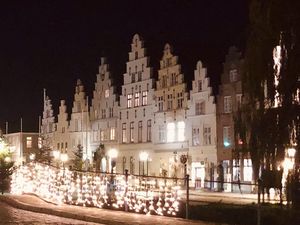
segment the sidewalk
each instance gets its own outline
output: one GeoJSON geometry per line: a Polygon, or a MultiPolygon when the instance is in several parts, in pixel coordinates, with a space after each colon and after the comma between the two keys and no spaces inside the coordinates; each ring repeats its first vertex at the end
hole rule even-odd
{"type": "Polygon", "coordinates": [[[139,224],[152,225],[156,224],[163,225],[170,225],[168,224],[177,225],[211,225],[215,223],[212,223],[199,221],[187,220],[179,218],[175,218],[160,216],[149,216],[140,214],[130,213],[119,211],[109,210],[103,209],[82,207],[67,205],[57,205],[46,202],[37,197],[29,195],[8,195],[0,196],[0,201],[4,202],[16,208],[30,211],[35,212],[47,214],[90,222],[94,222],[99,223],[110,225],[135,225],[139,224]]]}
{"type": "MultiPolygon", "coordinates": [[[[190,201],[201,202],[220,202],[230,204],[246,204],[257,203],[257,194],[252,194],[244,193],[246,194],[227,192],[214,192],[198,190],[190,190],[189,195],[190,193],[190,198],[189,196],[190,201]]],[[[183,191],[182,197],[184,200],[186,196],[184,192],[183,191]]]]}
{"type": "MultiPolygon", "coordinates": [[[[256,205],[258,198],[258,194],[243,193],[221,192],[214,192],[199,190],[190,190],[189,192],[190,196],[189,198],[191,202],[191,204],[196,204],[200,202],[210,203],[213,202],[220,202],[228,204],[233,204],[242,205],[255,203],[256,205]]],[[[266,202],[273,204],[279,203],[280,201],[279,196],[274,196],[269,200],[267,200],[267,196],[265,193],[265,198],[266,202]]],[[[186,199],[186,194],[184,191],[182,194],[182,199],[186,199]]],[[[262,200],[262,194],[261,196],[261,202],[262,200]]]]}

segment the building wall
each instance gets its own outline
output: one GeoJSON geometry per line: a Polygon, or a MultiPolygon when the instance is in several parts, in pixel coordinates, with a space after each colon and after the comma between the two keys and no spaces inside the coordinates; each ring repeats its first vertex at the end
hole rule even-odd
{"type": "Polygon", "coordinates": [[[4,134],[4,136],[7,140],[9,149],[12,153],[12,159],[15,163],[15,165],[19,165],[23,162],[28,162],[30,161],[30,157],[28,157],[32,154],[35,154],[39,149],[39,134],[37,133],[20,132],[16,133],[4,134]]]}
{"type": "Polygon", "coordinates": [[[193,183],[196,179],[201,181],[201,187],[209,185],[203,182],[205,180],[214,180],[218,177],[216,176],[217,166],[217,146],[216,123],[216,106],[207,74],[207,69],[203,65],[201,61],[198,61],[194,75],[194,79],[192,83],[192,89],[190,92],[190,97],[188,115],[188,126],[187,135],[189,139],[189,152],[191,156],[191,176],[193,183]]]}
{"type": "Polygon", "coordinates": [[[122,86],[122,93],[120,97],[120,108],[118,140],[119,140],[119,163],[126,165],[116,169],[121,173],[124,167],[133,173],[140,174],[143,172],[139,169],[140,162],[139,155],[142,151],[146,151],[149,155],[148,160],[148,164],[152,164],[152,139],[153,117],[153,108],[154,100],[153,102],[154,91],[153,87],[154,81],[152,77],[152,69],[149,64],[149,57],[146,56],[146,50],[144,47],[144,42],[138,34],[135,34],[132,40],[131,46],[131,50],[129,53],[129,60],[126,64],[126,72],[124,75],[124,83],[122,86]]]}
{"type": "MultiPolygon", "coordinates": [[[[223,67],[223,72],[221,76],[221,84],[219,88],[219,94],[217,98],[217,132],[218,142],[217,147],[218,151],[217,152],[218,162],[223,166],[224,172],[224,177],[225,181],[237,181],[239,178],[242,182],[244,177],[243,168],[243,159],[239,159],[240,157],[233,153],[239,140],[235,137],[234,124],[234,117],[239,107],[242,103],[242,85],[241,76],[243,72],[243,61],[241,57],[241,53],[234,47],[231,47],[226,57],[223,67]],[[238,167],[236,162],[240,160],[238,167]],[[229,104],[228,99],[231,99],[229,104]]],[[[228,186],[227,190],[231,191],[232,186],[228,186]]]]}
{"type": "Polygon", "coordinates": [[[196,179],[201,179],[200,186],[204,186],[204,179],[215,180],[219,179],[220,174],[217,174],[217,165],[224,165],[225,174],[229,180],[233,180],[232,151],[235,147],[234,138],[233,114],[237,109],[242,96],[241,78],[243,62],[239,53],[236,48],[230,48],[224,63],[224,67],[216,105],[206,70],[201,61],[197,63],[192,84],[192,89],[188,92],[177,56],[173,55],[172,47],[168,44],[164,45],[163,55],[161,59],[156,86],[153,77],[153,70],[150,66],[142,38],[137,34],[133,36],[128,62],[126,64],[126,71],[123,75],[123,82],[121,96],[117,95],[105,58],[101,58],[101,62],[89,111],[83,85],[79,80],[76,84],[72,112],[69,119],[64,101],[61,102],[57,123],[53,124],[54,120],[51,102],[47,96],[44,100],[44,110],[42,124],[42,134],[49,138],[53,149],[57,148],[57,143],[67,143],[67,149],[60,149],[71,155],[80,143],[87,151],[87,158],[92,162],[93,154],[100,144],[104,144],[106,155],[106,170],[111,170],[112,161],[116,161],[116,172],[122,172],[126,169],[132,174],[162,175],[165,171],[168,176],[183,177],[185,173],[184,166],[180,161],[181,156],[188,156],[187,171],[191,176],[194,186],[196,179]],[[112,149],[117,149],[118,155],[116,159],[111,158],[109,154],[112,149]],[[141,161],[140,155],[144,152],[148,153],[146,161],[141,161]],[[225,143],[224,127],[227,127],[227,138],[225,143]],[[53,130],[49,128],[52,123],[53,130]]]}
{"type": "Polygon", "coordinates": [[[155,158],[154,157],[156,163],[154,167],[159,169],[161,176],[163,170],[167,171],[168,176],[180,177],[184,176],[184,172],[182,166],[179,161],[182,154],[188,154],[188,137],[186,136],[187,108],[188,94],[186,90],[186,85],[184,82],[184,77],[181,71],[181,66],[178,62],[178,57],[173,55],[172,48],[169,44],[166,44],[163,51],[163,56],[160,62],[160,68],[158,71],[158,79],[156,83],[155,96],[154,123],[154,132],[153,139],[155,158]]]}

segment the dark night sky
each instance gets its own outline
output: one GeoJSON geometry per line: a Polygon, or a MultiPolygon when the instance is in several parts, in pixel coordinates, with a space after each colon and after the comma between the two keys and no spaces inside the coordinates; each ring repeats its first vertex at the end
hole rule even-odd
{"type": "Polygon", "coordinates": [[[91,99],[101,55],[107,57],[115,80],[119,87],[123,81],[123,76],[132,37],[136,32],[144,38],[151,64],[154,68],[154,76],[157,77],[157,70],[163,47],[166,42],[174,46],[174,53],[178,55],[186,81],[190,88],[196,63],[200,58],[208,68],[208,72],[213,86],[217,87],[222,69],[222,63],[229,46],[236,45],[242,49],[245,43],[248,8],[246,0],[216,0],[212,1],[196,0],[173,1],[169,0],[151,1],[106,1],[9,1],[5,4],[0,4],[0,103],[0,126],[4,131],[5,121],[9,121],[9,132],[18,130],[20,126],[20,117],[23,117],[23,130],[28,131],[38,131],[38,116],[42,114],[43,87],[47,89],[48,94],[52,101],[56,113],[60,99],[66,99],[69,111],[72,104],[76,79],[80,78],[83,82],[91,99]]]}

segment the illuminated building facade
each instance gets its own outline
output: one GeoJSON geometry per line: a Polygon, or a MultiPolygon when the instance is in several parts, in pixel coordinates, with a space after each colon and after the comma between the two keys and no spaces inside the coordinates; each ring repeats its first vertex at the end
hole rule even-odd
{"type": "MultiPolygon", "coordinates": [[[[84,162],[95,163],[93,156],[97,148],[103,144],[105,157],[101,159],[101,171],[124,173],[126,168],[132,174],[183,177],[186,173],[190,174],[192,180],[191,185],[201,188],[217,188],[215,183],[204,181],[221,179],[217,172],[220,164],[224,169],[224,181],[234,181],[239,177],[243,181],[251,180],[252,174],[248,174],[250,167],[243,166],[246,164],[252,166],[248,159],[235,160],[232,153],[235,146],[234,139],[234,126],[233,115],[242,102],[241,75],[243,61],[239,52],[234,48],[230,48],[229,53],[226,57],[217,104],[216,106],[207,71],[200,60],[197,64],[190,94],[177,58],[173,53],[172,48],[168,43],[164,47],[163,54],[160,64],[157,81],[153,79],[153,70],[150,66],[142,38],[137,34],[133,36],[129,58],[126,64],[126,72],[123,76],[123,83],[119,97],[111,77],[110,70],[105,58],[101,58],[101,62],[90,107],[82,84],[79,79],[76,85],[72,113],[68,116],[65,101],[61,101],[57,122],[55,124],[51,102],[45,94],[43,118],[41,129],[43,137],[47,137],[51,148],[69,154],[69,164],[79,143],[83,148],[84,162]]],[[[229,191],[233,190],[228,186],[229,191]]]]}
{"type": "Polygon", "coordinates": [[[38,133],[30,132],[16,132],[18,133],[14,133],[4,134],[4,136],[7,141],[9,150],[12,154],[12,161],[14,161],[16,166],[17,165],[21,165],[22,162],[29,162],[34,159],[32,158],[31,158],[39,149],[41,146],[41,140],[38,133]]]}
{"type": "MultiPolygon", "coordinates": [[[[100,143],[104,144],[106,153],[111,149],[118,149],[118,138],[119,132],[118,125],[119,107],[119,103],[118,99],[119,97],[116,93],[116,89],[111,78],[111,74],[109,70],[109,64],[106,63],[106,58],[102,57],[101,59],[101,63],[99,67],[99,72],[96,77],[95,89],[93,93],[93,97],[90,109],[90,125],[91,129],[90,134],[90,148],[94,150],[99,148],[100,143]]],[[[101,157],[101,171],[106,171],[109,167],[108,157],[101,157]]]]}
{"type": "MultiPolygon", "coordinates": [[[[242,103],[242,85],[241,76],[243,68],[243,60],[240,52],[235,47],[231,47],[225,59],[223,66],[223,72],[221,76],[221,84],[219,88],[219,94],[217,98],[217,135],[218,139],[217,144],[217,155],[219,164],[218,167],[218,178],[227,182],[235,181],[236,182],[252,182],[252,166],[251,159],[246,155],[234,154],[234,150],[242,141],[236,138],[235,139],[234,122],[234,116],[242,103]]],[[[227,191],[238,191],[238,185],[228,185],[225,183],[223,188],[227,191]]],[[[246,187],[250,189],[250,185],[246,187]]]]}
{"type": "Polygon", "coordinates": [[[203,65],[201,61],[198,61],[194,73],[194,79],[192,82],[192,89],[190,92],[189,108],[187,116],[188,129],[186,132],[189,142],[189,154],[191,158],[191,177],[193,182],[197,188],[204,187],[215,188],[217,185],[209,182],[204,182],[204,180],[216,180],[217,176],[216,174],[217,170],[217,151],[216,118],[216,105],[209,79],[207,76],[207,70],[203,65]]]}
{"type": "Polygon", "coordinates": [[[118,172],[123,172],[126,168],[132,174],[153,174],[152,171],[155,171],[153,158],[152,135],[153,122],[154,90],[153,86],[154,84],[152,68],[149,65],[150,58],[146,55],[146,50],[144,47],[144,42],[138,34],[135,34],[132,40],[131,46],[131,50],[129,53],[129,60],[126,64],[126,72],[123,77],[125,82],[122,86],[122,93],[120,97],[119,128],[119,156],[117,162],[120,166],[116,168],[118,172]],[[147,152],[147,155],[143,156],[142,152],[147,152]]]}
{"type": "Polygon", "coordinates": [[[162,175],[163,171],[167,171],[167,176],[181,177],[185,174],[184,167],[180,161],[180,157],[184,154],[188,156],[189,151],[188,138],[186,135],[187,109],[188,93],[186,90],[186,85],[184,82],[184,77],[181,71],[181,66],[178,62],[178,56],[173,55],[172,48],[169,44],[166,44],[164,48],[162,59],[160,61],[160,68],[158,72],[158,79],[156,83],[155,98],[154,125],[153,124],[154,129],[153,144],[153,149],[155,153],[155,167],[160,169],[160,175],[162,175]]]}

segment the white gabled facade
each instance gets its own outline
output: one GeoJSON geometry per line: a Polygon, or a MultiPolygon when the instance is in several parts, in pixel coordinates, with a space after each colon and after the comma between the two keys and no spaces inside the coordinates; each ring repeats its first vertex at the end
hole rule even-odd
{"type": "Polygon", "coordinates": [[[70,135],[70,147],[72,150],[72,152],[76,151],[78,145],[81,145],[83,148],[83,155],[84,159],[88,159],[88,160],[92,161],[92,154],[91,150],[89,146],[89,138],[90,128],[88,106],[87,98],[85,94],[84,87],[81,81],[78,78],[76,85],[75,90],[72,110],[69,128],[68,130],[70,135]]]}
{"type": "MultiPolygon", "coordinates": [[[[101,59],[101,63],[99,67],[99,71],[95,85],[95,89],[93,95],[92,104],[90,108],[91,131],[90,142],[90,146],[93,152],[98,148],[100,144],[104,144],[106,152],[112,149],[118,149],[118,131],[119,133],[118,124],[119,108],[118,95],[116,94],[116,90],[112,83],[111,75],[109,70],[109,66],[106,62],[106,60],[103,56],[101,59]]],[[[108,166],[105,159],[103,159],[101,167],[103,172],[105,170],[109,167],[108,166]]]]}
{"type": "Polygon", "coordinates": [[[204,180],[216,180],[217,177],[216,172],[217,163],[216,122],[216,106],[210,85],[209,79],[207,76],[207,69],[203,65],[201,61],[198,61],[194,73],[194,79],[192,82],[192,90],[190,91],[190,95],[188,115],[188,126],[187,135],[189,138],[189,153],[191,157],[191,177],[193,184],[195,180],[199,181],[195,185],[198,187],[215,187],[216,185],[205,183],[204,180]]]}
{"type": "Polygon", "coordinates": [[[62,153],[68,153],[69,157],[73,157],[71,148],[69,148],[70,139],[69,128],[69,124],[67,111],[67,107],[65,104],[65,100],[61,100],[60,102],[58,118],[56,126],[57,129],[55,133],[54,134],[54,144],[53,149],[58,150],[62,153]]]}
{"type": "Polygon", "coordinates": [[[188,139],[186,136],[186,119],[188,95],[184,81],[184,77],[181,71],[181,66],[178,62],[178,57],[172,54],[172,50],[170,45],[166,44],[163,52],[163,56],[160,62],[160,68],[158,72],[158,81],[156,82],[155,99],[154,128],[154,141],[155,163],[154,167],[160,169],[160,176],[163,170],[170,176],[178,177],[183,176],[184,172],[182,166],[179,161],[182,154],[188,154],[188,139]]]}
{"type": "Polygon", "coordinates": [[[126,64],[126,72],[124,75],[124,83],[122,87],[122,93],[120,97],[119,133],[119,159],[117,163],[123,165],[118,168],[118,172],[122,172],[124,169],[128,169],[130,173],[139,174],[150,174],[152,163],[152,141],[153,113],[153,97],[154,91],[153,87],[154,81],[152,77],[152,69],[149,65],[149,57],[146,56],[146,50],[143,42],[139,35],[135,34],[132,40],[131,46],[131,50],[129,53],[129,60],[126,64]],[[149,154],[147,162],[140,162],[140,158],[139,156],[142,151],[145,151],[149,154]]]}
{"type": "Polygon", "coordinates": [[[164,47],[163,54],[158,72],[158,79],[155,83],[144,44],[139,35],[135,34],[133,37],[129,54],[129,59],[126,65],[126,71],[123,75],[123,83],[120,96],[116,93],[116,88],[113,84],[109,68],[104,57],[100,64],[92,100],[89,106],[81,81],[77,80],[71,116],[67,114],[65,102],[61,101],[57,123],[55,124],[51,102],[48,97],[44,96],[44,110],[41,130],[43,135],[51,140],[51,147],[68,153],[70,161],[79,143],[83,146],[84,160],[86,156],[90,163],[93,163],[93,154],[100,144],[104,144],[105,154],[101,162],[101,170],[112,171],[123,173],[127,168],[130,174],[153,175],[161,176],[165,175],[180,178],[184,176],[185,168],[181,158],[187,158],[187,172],[192,178],[191,186],[216,188],[216,184],[204,183],[204,180],[217,180],[217,139],[216,106],[206,69],[199,60],[197,64],[192,83],[192,90],[188,92],[177,56],[173,55],[172,48],[168,43],[164,47]],[[112,156],[110,150],[116,150],[118,155],[112,156]]]}

